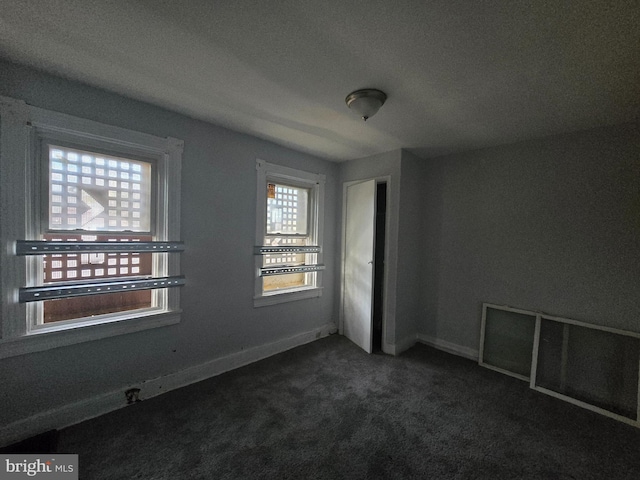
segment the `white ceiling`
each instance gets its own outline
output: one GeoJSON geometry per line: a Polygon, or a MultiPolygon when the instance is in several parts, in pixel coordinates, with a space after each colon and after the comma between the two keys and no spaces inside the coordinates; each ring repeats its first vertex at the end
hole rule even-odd
{"type": "Polygon", "coordinates": [[[492,1],[356,0],[172,0],[50,0],[46,1],[0,0],[0,56],[161,106],[338,162],[404,147],[427,157],[558,133],[637,120],[640,103],[640,2],[633,0],[496,0],[492,1]],[[343,102],[347,94],[359,88],[378,88],[388,93],[388,101],[376,116],[364,124],[343,102]]]}

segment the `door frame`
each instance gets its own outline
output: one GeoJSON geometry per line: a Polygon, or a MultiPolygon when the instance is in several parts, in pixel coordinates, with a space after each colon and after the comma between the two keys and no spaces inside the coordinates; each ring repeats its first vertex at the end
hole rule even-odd
{"type": "MultiPolygon", "coordinates": [[[[376,190],[379,183],[386,183],[387,187],[386,193],[387,197],[385,212],[385,241],[384,260],[385,266],[383,282],[383,304],[382,327],[382,348],[385,353],[393,353],[387,351],[387,317],[390,291],[389,286],[389,270],[387,267],[389,263],[390,236],[389,219],[391,211],[390,207],[391,175],[387,175],[343,182],[342,203],[341,236],[340,273],[340,296],[339,323],[338,327],[340,335],[344,335],[344,287],[346,238],[347,188],[353,185],[373,180],[375,180],[376,190]]],[[[374,231],[374,251],[375,249],[375,229],[374,231]]],[[[373,303],[372,305],[372,322],[373,320],[373,303]]],[[[378,211],[374,209],[374,223],[375,221],[375,212],[378,211]]],[[[372,301],[373,299],[373,286],[372,288],[372,301]]]]}

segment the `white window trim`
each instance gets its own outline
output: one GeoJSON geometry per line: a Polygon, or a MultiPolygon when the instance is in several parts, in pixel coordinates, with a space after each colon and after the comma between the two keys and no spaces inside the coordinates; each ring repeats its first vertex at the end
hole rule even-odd
{"type": "MultiPolygon", "coordinates": [[[[326,176],[274,164],[258,159],[256,162],[257,176],[256,235],[256,246],[262,246],[266,233],[267,182],[280,183],[285,183],[310,189],[310,209],[308,223],[312,240],[317,245],[321,247],[321,251],[317,255],[317,264],[324,264],[322,247],[324,236],[324,196],[326,176]]],[[[254,307],[258,307],[305,299],[318,297],[322,295],[323,271],[316,271],[316,285],[263,293],[263,283],[258,271],[262,265],[262,256],[255,254],[255,276],[254,307]]]]}
{"type": "MultiPolygon", "coordinates": [[[[88,320],[46,325],[29,325],[30,309],[38,308],[33,304],[18,303],[18,291],[21,286],[32,286],[40,275],[37,258],[15,256],[16,239],[35,239],[39,233],[41,196],[38,180],[41,159],[36,158],[37,144],[43,138],[74,143],[89,149],[94,148],[132,155],[155,158],[160,180],[156,200],[157,209],[155,239],[161,241],[180,240],[180,190],[183,141],[173,138],[162,138],[30,106],[23,101],[0,96],[0,204],[14,208],[2,208],[0,212],[0,358],[4,358],[147,329],[180,322],[180,288],[166,288],[165,308],[101,316],[88,320]]],[[[157,270],[168,276],[180,275],[180,254],[156,254],[157,270]]]]}

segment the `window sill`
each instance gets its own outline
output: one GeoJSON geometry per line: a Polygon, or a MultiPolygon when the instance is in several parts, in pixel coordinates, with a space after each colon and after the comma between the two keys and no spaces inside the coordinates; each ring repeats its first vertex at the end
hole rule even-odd
{"type": "Polygon", "coordinates": [[[4,340],[0,340],[0,359],[38,352],[60,347],[146,330],[179,323],[181,318],[181,310],[167,312],[155,313],[113,321],[108,323],[92,324],[82,323],[56,328],[53,325],[49,328],[41,328],[21,337],[4,340]]]}
{"type": "Polygon", "coordinates": [[[259,307],[272,305],[311,298],[321,297],[323,288],[321,287],[310,287],[293,291],[283,291],[266,294],[262,296],[254,297],[254,307],[259,307]]]}

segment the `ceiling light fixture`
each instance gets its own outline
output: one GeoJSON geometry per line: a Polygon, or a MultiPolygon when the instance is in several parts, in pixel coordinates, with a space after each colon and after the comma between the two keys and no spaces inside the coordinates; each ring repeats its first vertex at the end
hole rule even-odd
{"type": "Polygon", "coordinates": [[[385,102],[388,96],[383,92],[376,89],[362,89],[350,93],[345,99],[347,106],[359,114],[364,121],[376,114],[380,108],[385,102]]]}

